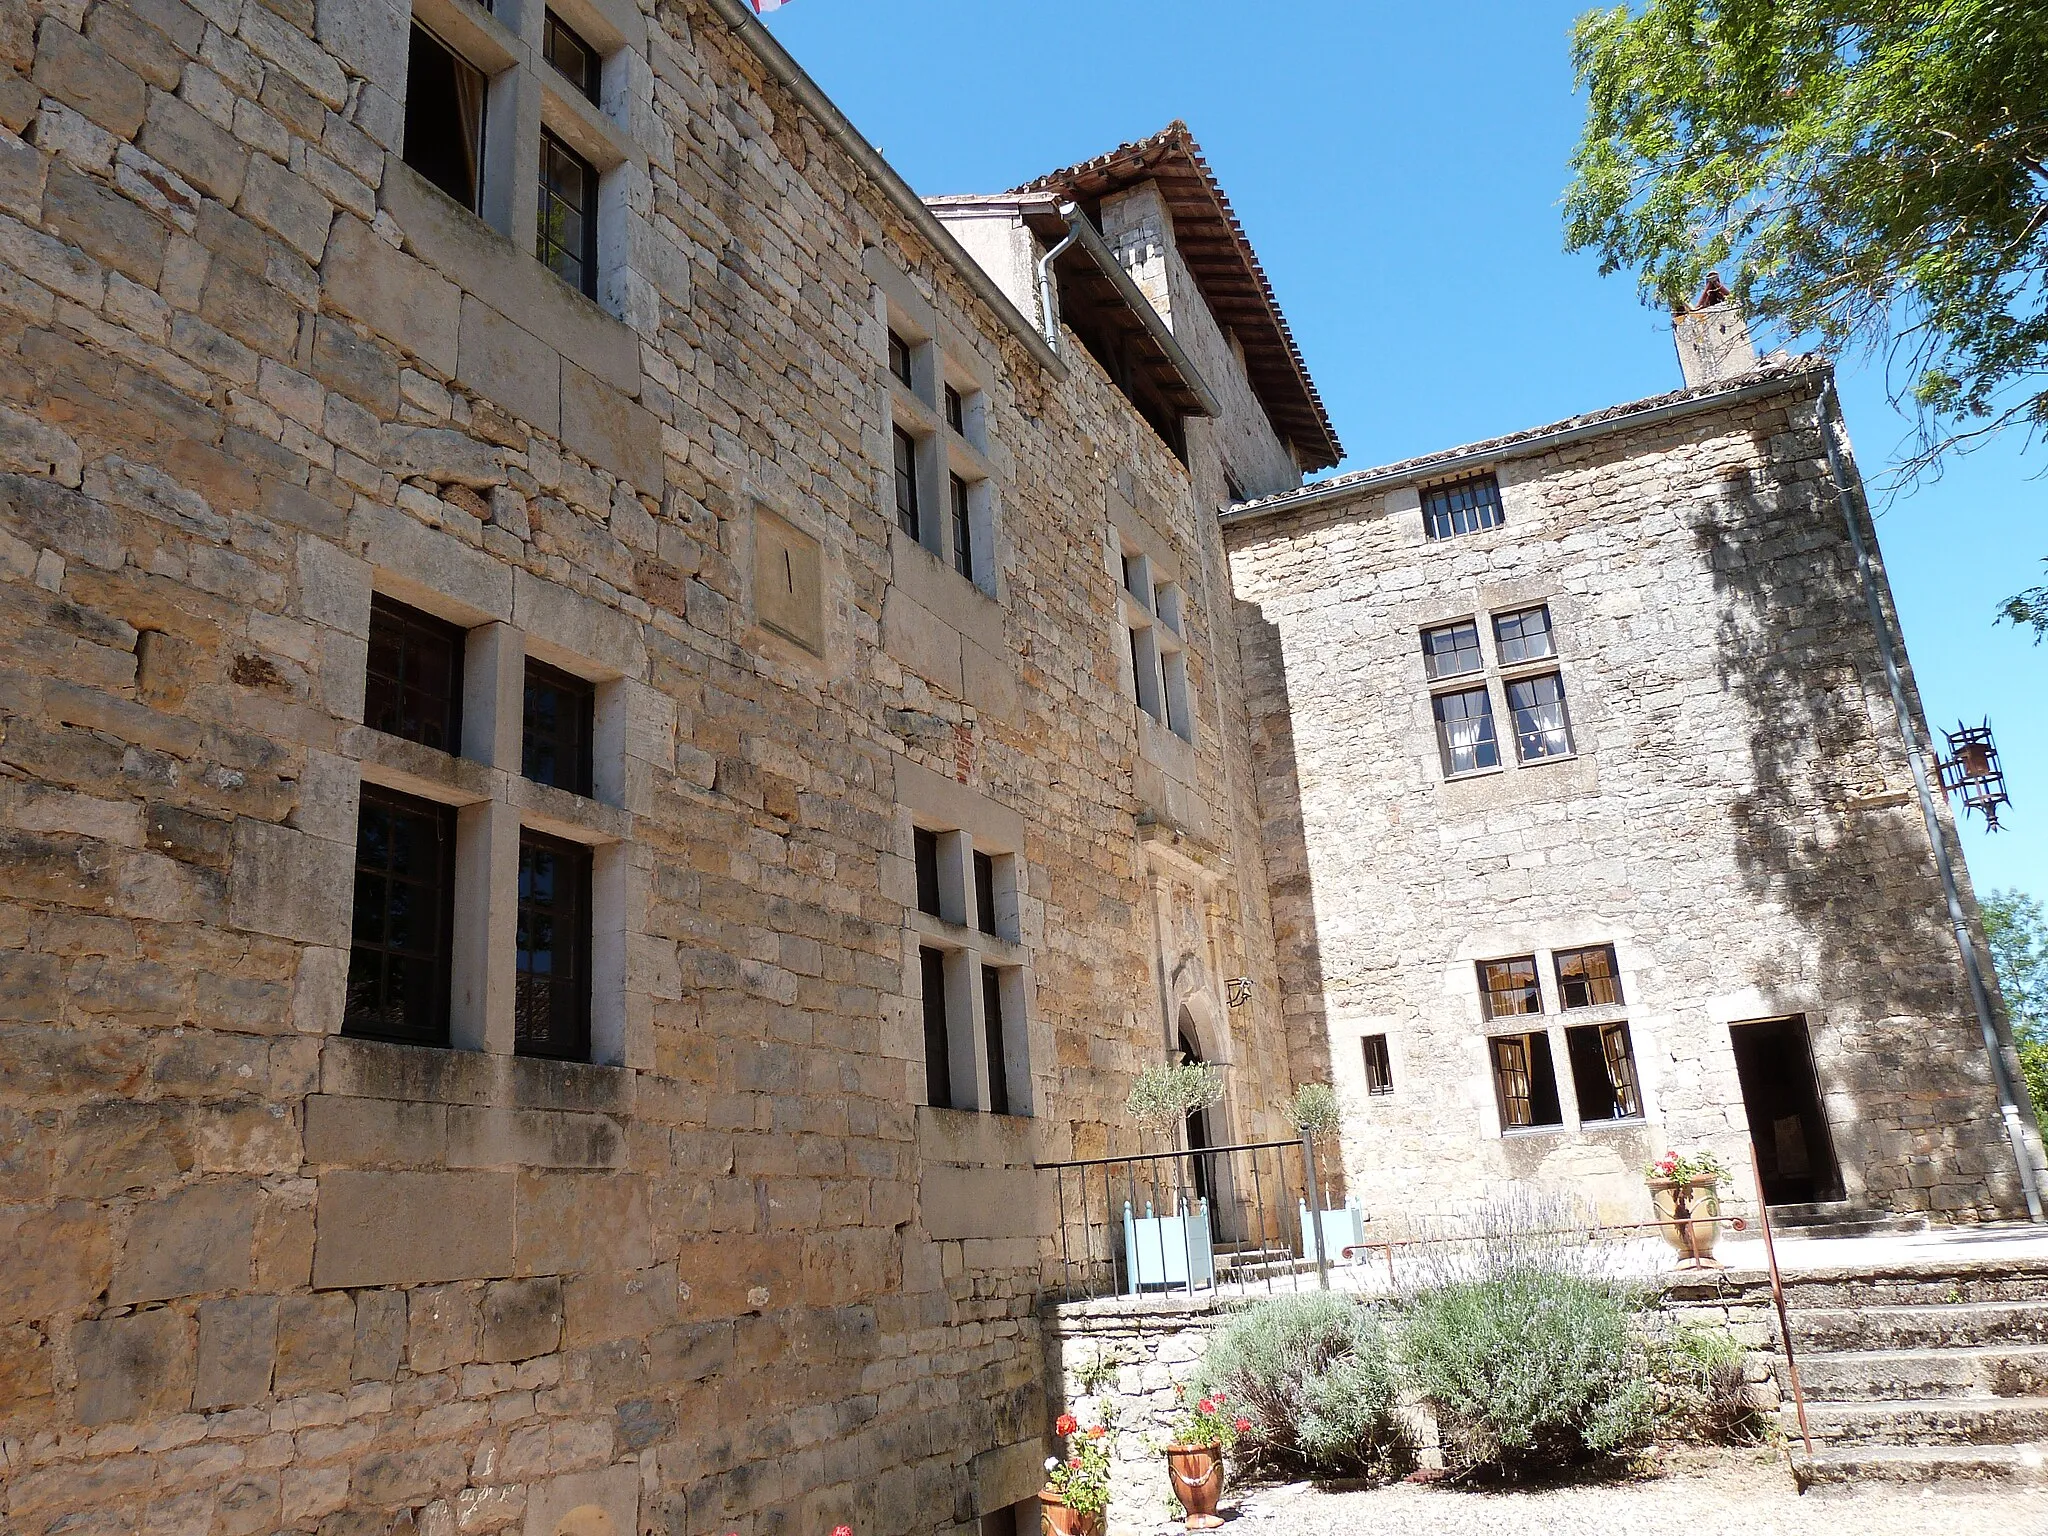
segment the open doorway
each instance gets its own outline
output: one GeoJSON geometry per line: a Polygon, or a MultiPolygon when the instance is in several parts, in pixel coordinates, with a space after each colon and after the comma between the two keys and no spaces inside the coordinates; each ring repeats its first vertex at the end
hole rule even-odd
{"type": "MultiPolygon", "coordinates": [[[[1212,1237],[1221,1240],[1223,1233],[1218,1195],[1217,1158],[1205,1153],[1218,1144],[1213,1134],[1211,1115],[1209,1109],[1198,1109],[1189,1114],[1186,1125],[1186,1143],[1190,1156],[1196,1198],[1207,1202],[1212,1237]]],[[[1179,1017],[1178,1046],[1183,1059],[1188,1063],[1201,1064],[1204,1060],[1197,1039],[1197,1030],[1187,1009],[1182,1009],[1179,1017]]]]}
{"type": "Polygon", "coordinates": [[[1839,1171],[1823,1106],[1805,1017],[1792,1017],[1731,1025],[1731,1036],[1745,1110],[1761,1173],[1765,1200],[1770,1206],[1839,1200],[1842,1196],[1839,1171]]]}

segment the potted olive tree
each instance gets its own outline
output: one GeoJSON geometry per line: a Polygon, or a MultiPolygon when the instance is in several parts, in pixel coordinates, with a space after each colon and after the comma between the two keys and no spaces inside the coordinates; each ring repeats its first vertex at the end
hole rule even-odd
{"type": "MultiPolygon", "coordinates": [[[[1196,1197],[1190,1209],[1189,1191],[1177,1168],[1170,1183],[1155,1183],[1153,1190],[1133,1189],[1123,1206],[1128,1293],[1136,1294],[1147,1286],[1214,1286],[1215,1275],[1214,1251],[1206,1198],[1196,1197]]],[[[1142,1129],[1167,1142],[1169,1150],[1178,1150],[1178,1141],[1190,1116],[1218,1104],[1225,1092],[1219,1067],[1184,1060],[1148,1067],[1136,1077],[1127,1099],[1127,1110],[1142,1129]]]]}
{"type": "Polygon", "coordinates": [[[1312,1211],[1305,1190],[1299,1205],[1302,1258],[1314,1260],[1320,1252],[1332,1261],[1340,1259],[1345,1248],[1363,1244],[1363,1210],[1354,1200],[1341,1205],[1336,1204],[1324,1157],[1324,1141],[1334,1138],[1341,1125],[1341,1106],[1335,1090],[1327,1083],[1308,1083],[1300,1086],[1288,1107],[1289,1118],[1303,1139],[1305,1165],[1314,1169],[1318,1208],[1312,1211]]]}

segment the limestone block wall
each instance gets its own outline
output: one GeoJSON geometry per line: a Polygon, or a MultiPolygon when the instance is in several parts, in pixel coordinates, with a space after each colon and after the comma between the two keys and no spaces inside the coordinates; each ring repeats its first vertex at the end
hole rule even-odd
{"type": "Polygon", "coordinates": [[[2013,1211],[2018,1185],[1858,581],[1814,424],[1821,373],[1793,370],[1765,392],[1555,446],[1493,453],[1505,525],[1454,539],[1425,539],[1419,503],[1428,460],[1347,497],[1229,527],[1290,1033],[1297,1051],[1325,1057],[1347,1101],[1346,1156],[1352,1191],[1378,1219],[1446,1209],[1512,1179],[1569,1188],[1619,1218],[1649,1214],[1639,1168],[1664,1147],[1710,1146],[1738,1170],[1735,1197],[1749,1200],[1747,1129],[1728,1026],[1803,1013],[1848,1198],[1872,1207],[1966,1219],[2013,1211]],[[1555,986],[1546,976],[1543,1027],[1552,1030],[1565,1125],[1503,1134],[1486,1052],[1475,961],[1598,943],[1615,945],[1646,1112],[1638,1122],[1580,1123],[1563,1054],[1555,986]],[[1511,719],[1497,714],[1504,771],[1447,783],[1438,756],[1419,635],[1426,626],[1548,604],[1576,739],[1572,757],[1517,767],[1511,719]],[[1393,1061],[1393,1093],[1367,1093],[1361,1041],[1385,1034],[1393,1061]]]}
{"type": "MultiPolygon", "coordinates": [[[[1112,486],[1178,538],[1214,537],[1189,473],[1085,356],[1049,369],[808,117],[711,5],[569,9],[619,50],[598,135],[617,131],[612,282],[590,303],[401,164],[404,16],[365,0],[0,0],[0,1065],[0,1481],[8,1528],[311,1533],[957,1530],[1030,1495],[1049,1417],[1034,1299],[1050,1224],[1031,1230],[1032,1161],[1135,1141],[1119,1111],[1131,1074],[1162,1052],[1157,952],[1133,786],[1140,745],[1103,544],[1112,486]],[[1021,817],[1037,1118],[1011,1123],[925,1107],[900,762],[914,762],[1021,817]],[[893,541],[875,251],[920,294],[983,389],[1000,503],[996,597],[960,597],[953,653],[890,633],[891,600],[945,606],[893,541]],[[479,937],[458,983],[456,1051],[343,1038],[357,798],[367,782],[460,806],[465,931],[479,937]],[[565,1066],[510,1055],[503,839],[526,825],[599,849],[597,1059],[565,1066]],[[419,605],[466,629],[478,738],[450,757],[362,725],[371,594],[419,605]],[[601,689],[597,793],[573,797],[520,779],[512,704],[523,654],[581,671],[601,689]],[[764,625],[753,561],[756,522],[817,545],[822,647],[764,625]],[[966,629],[995,663],[969,675],[966,629]]],[[[1219,813],[1216,968],[1278,993],[1256,906],[1258,845],[1219,813]]],[[[1245,750],[1220,709],[1188,761],[1192,792],[1219,807],[1245,750]]],[[[1188,636],[1204,696],[1230,639],[1214,616],[1188,636]]]]}

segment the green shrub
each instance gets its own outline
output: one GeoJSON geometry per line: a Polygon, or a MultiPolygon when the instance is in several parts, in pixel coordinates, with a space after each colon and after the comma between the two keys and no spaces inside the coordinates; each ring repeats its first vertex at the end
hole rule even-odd
{"type": "Polygon", "coordinates": [[[1408,1382],[1434,1407],[1447,1470],[1456,1477],[1488,1472],[1509,1476],[1624,1455],[1651,1437],[1656,1401],[1642,1349],[1630,1325],[1632,1307],[1625,1293],[1594,1278],[1532,1263],[1433,1286],[1410,1297],[1400,1331],[1400,1354],[1408,1382]]]}
{"type": "Polygon", "coordinates": [[[1374,1311],[1344,1297],[1320,1293],[1272,1299],[1238,1314],[1220,1330],[1203,1363],[1195,1392],[1225,1391],[1230,1406],[1251,1421],[1252,1429],[1239,1442],[1255,1459],[1280,1470],[1385,1477],[1405,1469],[1409,1454],[1396,1409],[1396,1388],[1385,1331],[1374,1311]]]}
{"type": "Polygon", "coordinates": [[[1752,1444],[1764,1437],[1767,1422],[1750,1397],[1746,1380],[1747,1352],[1726,1328],[1684,1323],[1669,1341],[1651,1347],[1651,1371],[1668,1393],[1667,1426],[1676,1435],[1723,1444],[1752,1444]]]}

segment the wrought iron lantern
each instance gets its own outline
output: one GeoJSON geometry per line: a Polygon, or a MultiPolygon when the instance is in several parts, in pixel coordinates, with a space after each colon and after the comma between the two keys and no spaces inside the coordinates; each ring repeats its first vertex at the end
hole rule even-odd
{"type": "Polygon", "coordinates": [[[1957,730],[1946,733],[1950,755],[1937,764],[1942,789],[1950,795],[1960,795],[1965,810],[1982,813],[1989,831],[1999,830],[1998,808],[2011,802],[1988,720],[1975,729],[1959,723],[1957,730]]]}
{"type": "Polygon", "coordinates": [[[1225,979],[1226,999],[1229,1007],[1233,1009],[1241,1008],[1249,1002],[1254,990],[1254,981],[1248,976],[1229,978],[1225,979]]]}

